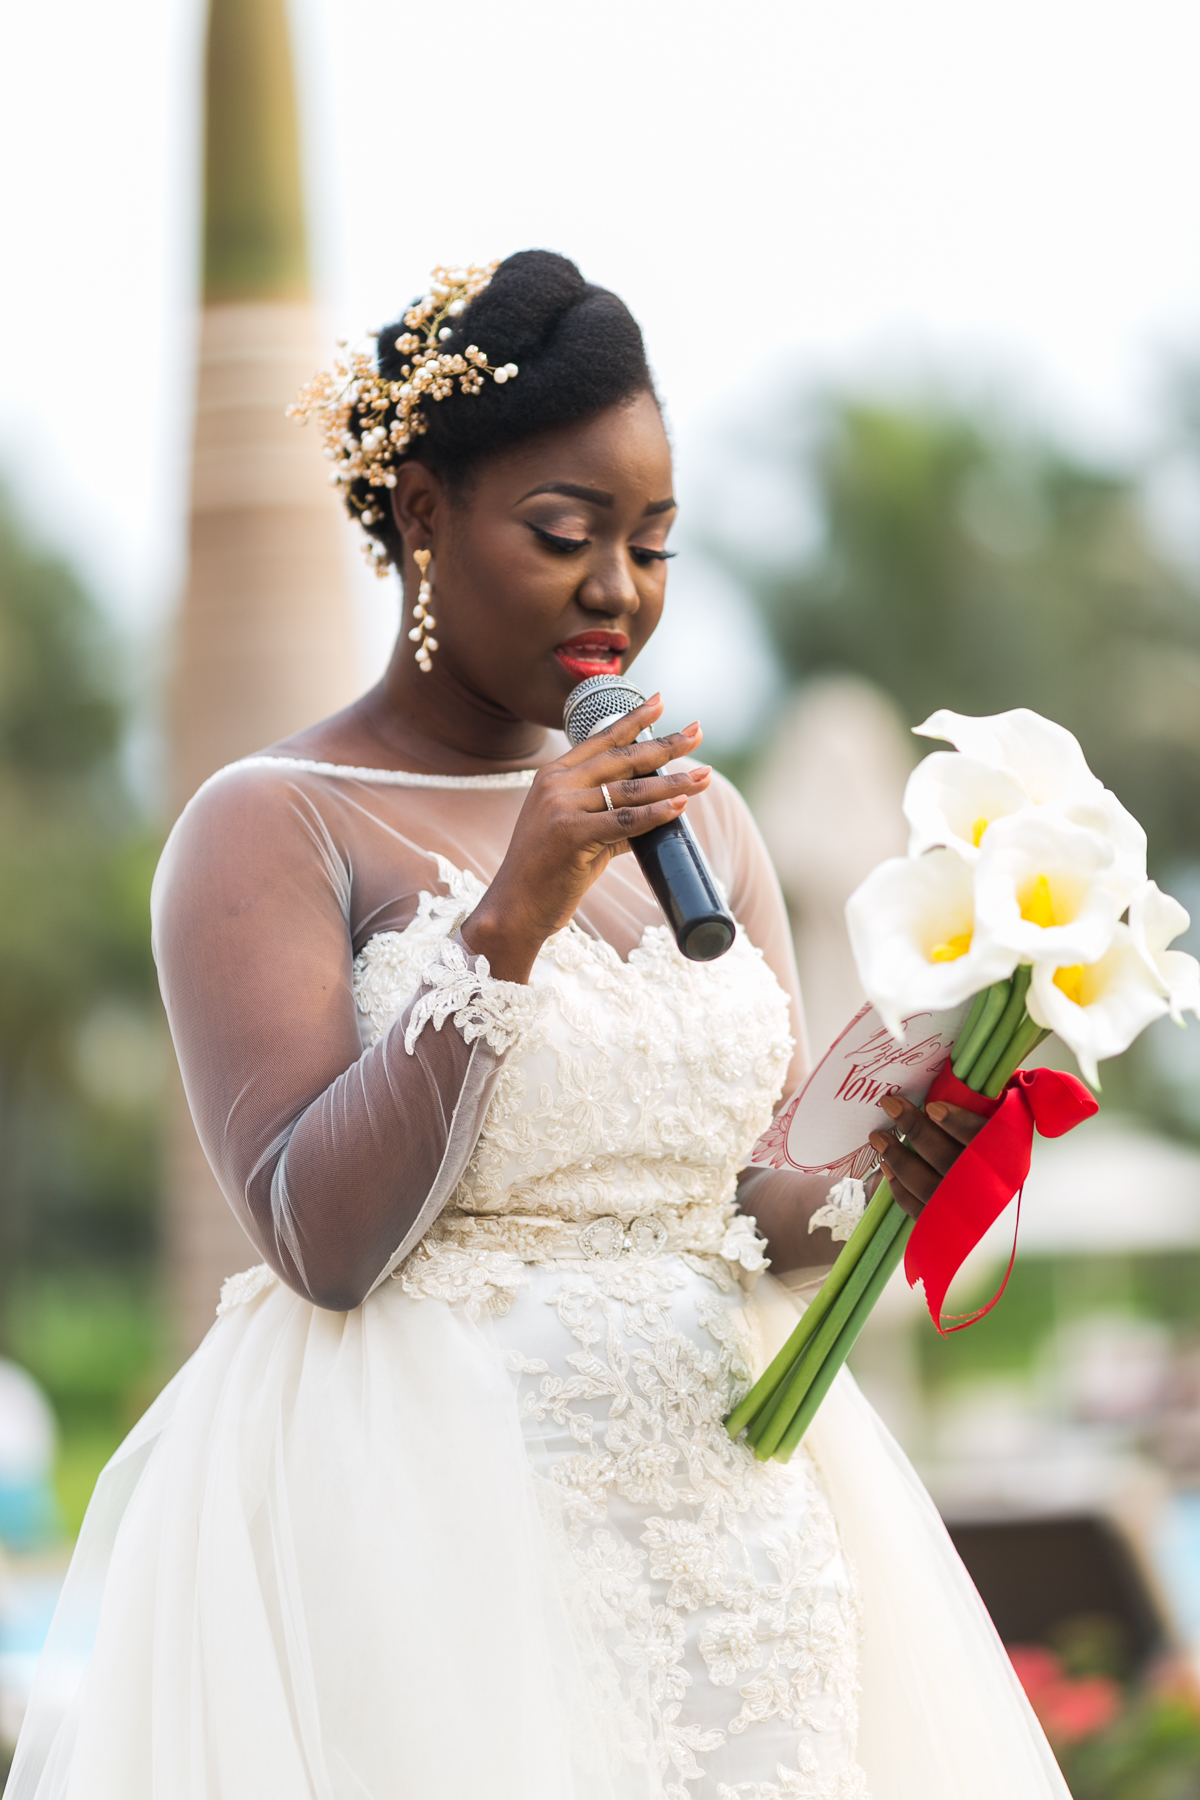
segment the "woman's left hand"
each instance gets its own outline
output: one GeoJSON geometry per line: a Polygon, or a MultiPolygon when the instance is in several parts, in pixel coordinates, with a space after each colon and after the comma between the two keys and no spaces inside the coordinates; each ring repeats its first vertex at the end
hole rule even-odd
{"type": "Polygon", "coordinates": [[[913,1219],[917,1218],[954,1162],[987,1122],[986,1118],[946,1102],[933,1102],[925,1112],[902,1097],[894,1094],[881,1102],[881,1106],[896,1123],[892,1132],[872,1131],[869,1142],[878,1153],[895,1200],[913,1219]]]}

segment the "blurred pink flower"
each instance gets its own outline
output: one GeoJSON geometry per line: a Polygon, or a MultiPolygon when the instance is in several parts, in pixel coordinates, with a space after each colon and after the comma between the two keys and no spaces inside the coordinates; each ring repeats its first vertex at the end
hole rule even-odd
{"type": "Polygon", "coordinates": [[[1124,1702],[1119,1682],[1102,1674],[1076,1678],[1067,1675],[1057,1654],[1039,1645],[1008,1646],[1009,1657],[1034,1710],[1052,1744],[1069,1745],[1103,1730],[1121,1714],[1124,1702]]]}

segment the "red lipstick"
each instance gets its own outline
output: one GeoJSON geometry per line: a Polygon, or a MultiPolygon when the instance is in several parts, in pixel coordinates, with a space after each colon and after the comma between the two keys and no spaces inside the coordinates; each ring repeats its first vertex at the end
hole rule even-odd
{"type": "Polygon", "coordinates": [[[603,630],[594,630],[578,634],[555,648],[555,654],[561,665],[576,682],[596,675],[619,673],[621,656],[629,649],[629,639],[625,633],[603,630]]]}

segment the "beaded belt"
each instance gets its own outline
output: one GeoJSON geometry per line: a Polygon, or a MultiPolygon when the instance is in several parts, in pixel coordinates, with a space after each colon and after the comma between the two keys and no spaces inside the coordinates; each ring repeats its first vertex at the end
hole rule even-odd
{"type": "Polygon", "coordinates": [[[725,1204],[708,1203],[678,1211],[671,1209],[628,1217],[607,1213],[575,1223],[552,1217],[511,1214],[476,1215],[457,1212],[442,1214],[424,1240],[430,1249],[437,1245],[460,1250],[505,1252],[527,1262],[609,1260],[627,1257],[653,1257],[672,1252],[723,1256],[753,1270],[762,1267],[762,1247],[752,1221],[725,1204]]]}

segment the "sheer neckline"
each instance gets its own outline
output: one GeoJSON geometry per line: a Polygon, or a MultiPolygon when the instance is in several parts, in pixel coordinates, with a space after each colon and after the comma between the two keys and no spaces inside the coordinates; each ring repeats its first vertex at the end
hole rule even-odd
{"type": "Polygon", "coordinates": [[[256,766],[292,768],[302,772],[344,779],[420,788],[465,789],[522,789],[530,786],[537,772],[533,768],[493,773],[458,776],[352,766],[298,758],[253,754],[227,766],[229,770],[256,766]]]}

